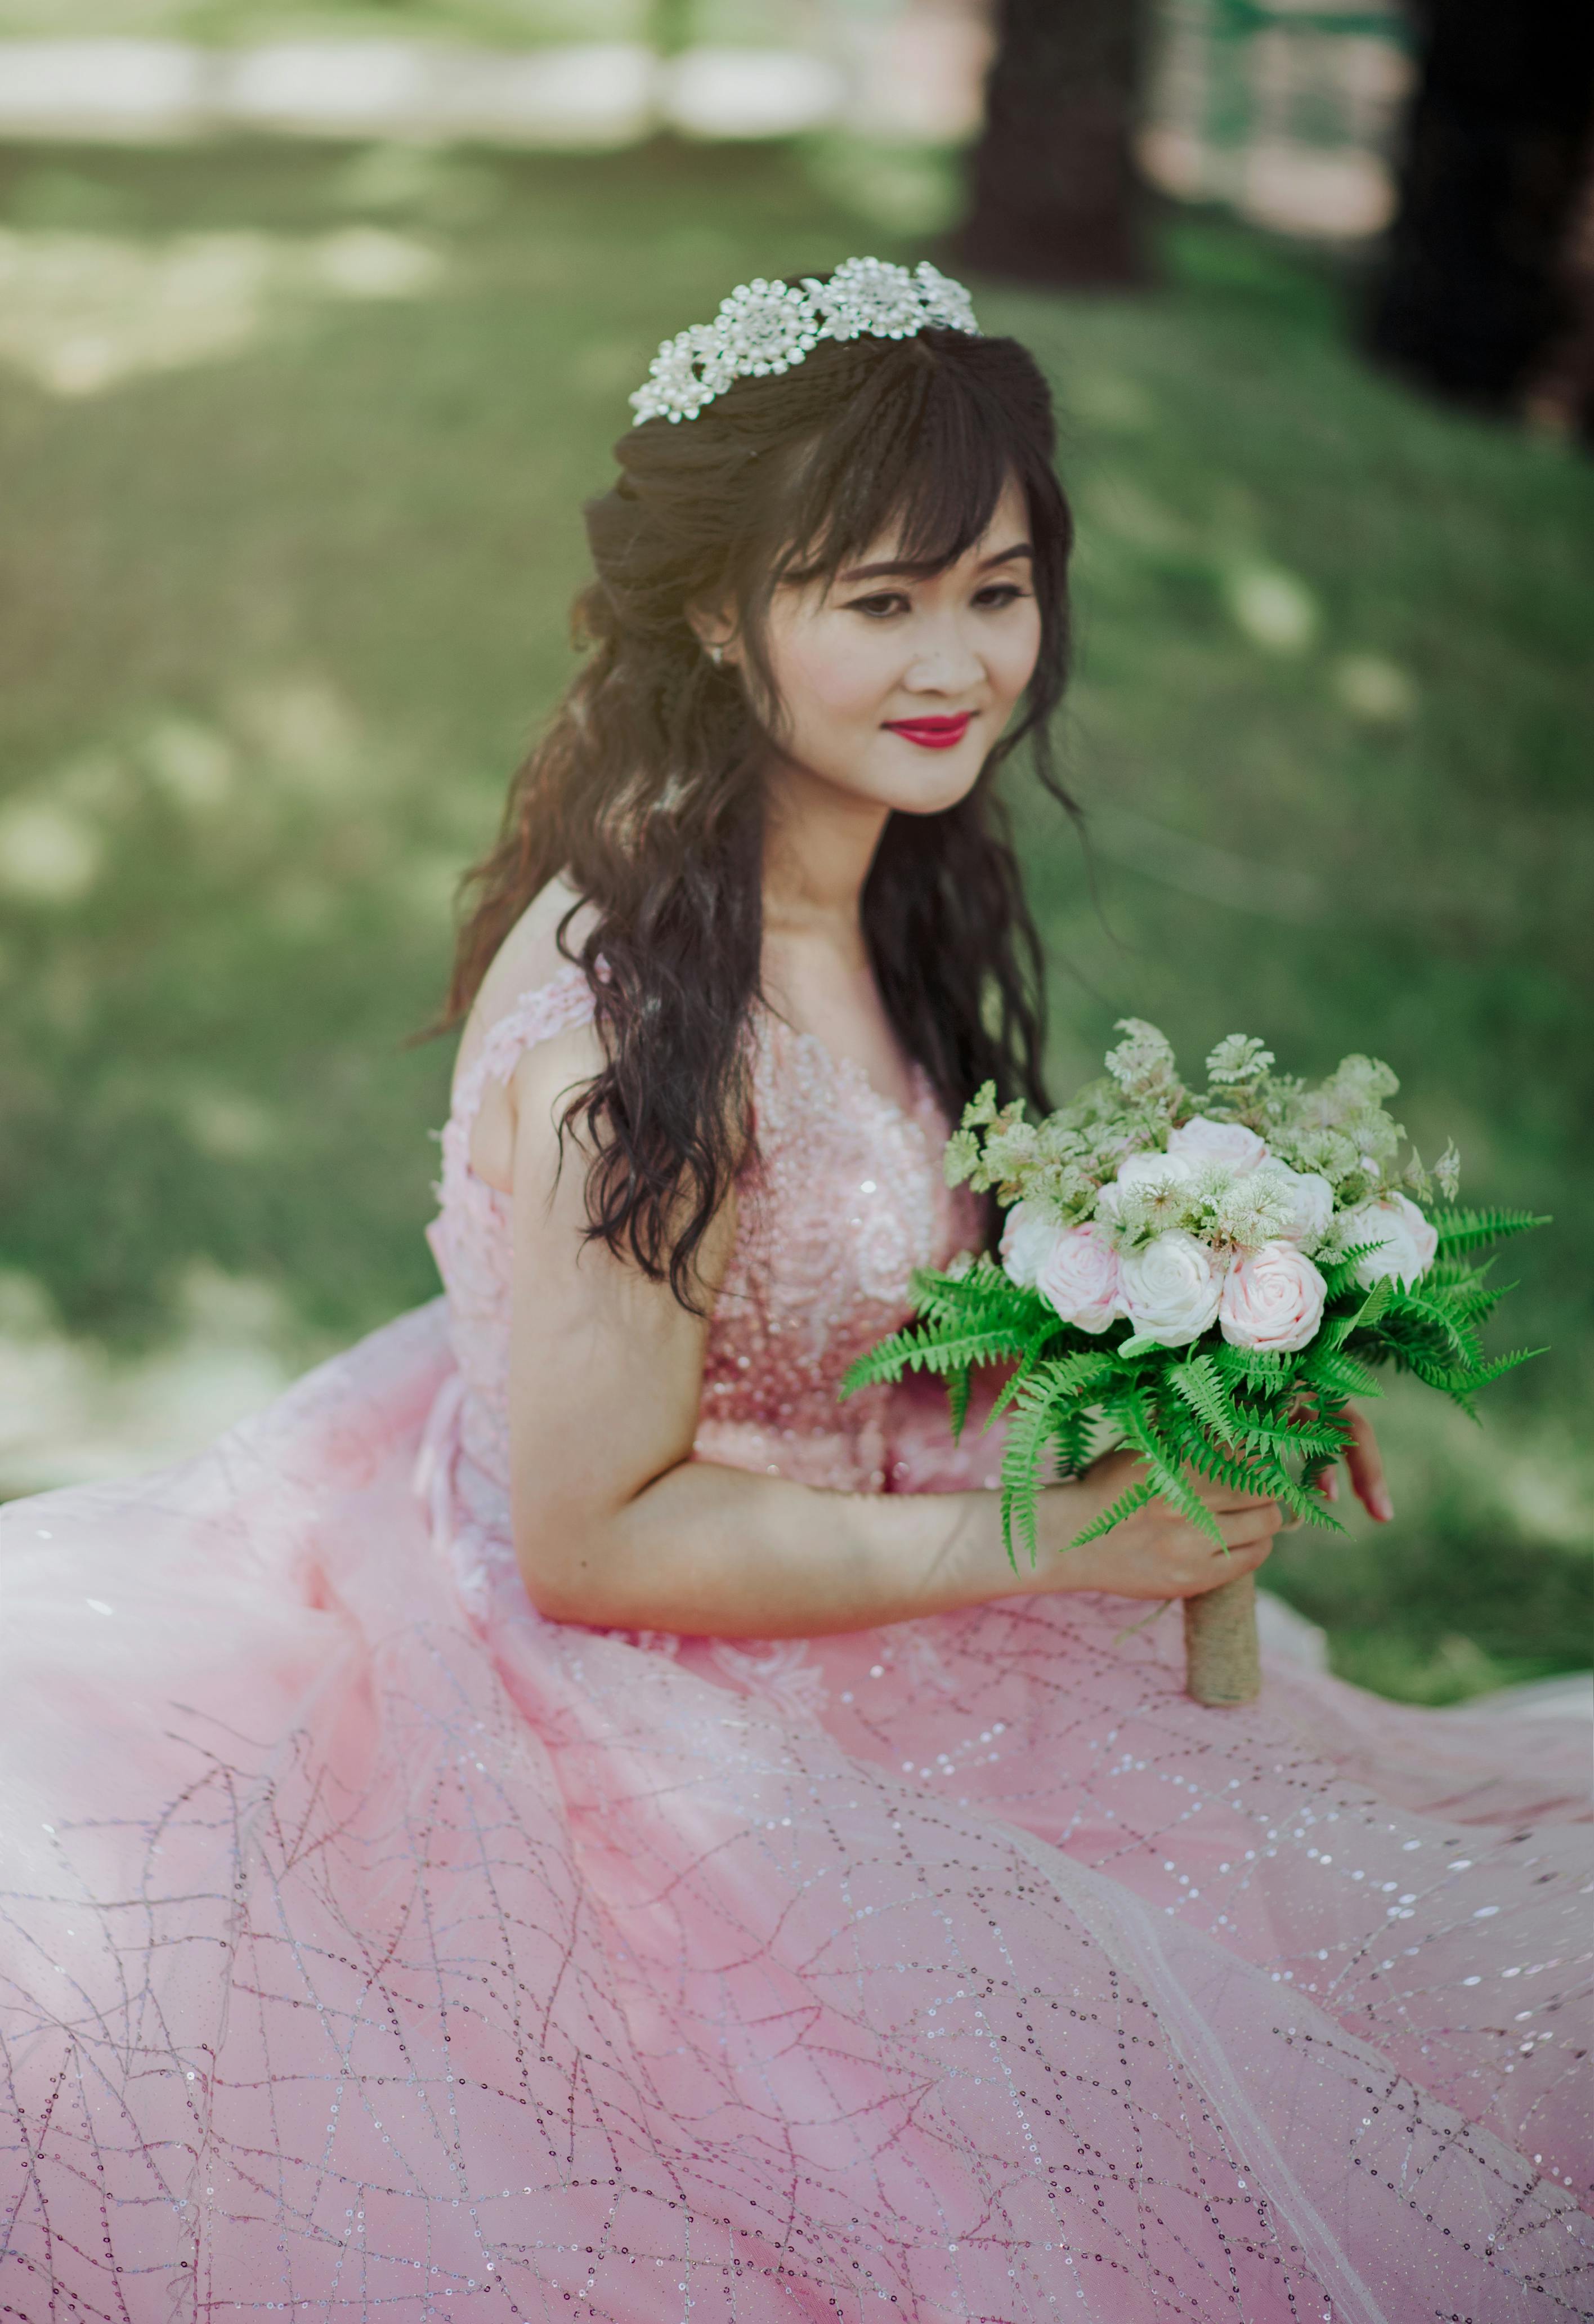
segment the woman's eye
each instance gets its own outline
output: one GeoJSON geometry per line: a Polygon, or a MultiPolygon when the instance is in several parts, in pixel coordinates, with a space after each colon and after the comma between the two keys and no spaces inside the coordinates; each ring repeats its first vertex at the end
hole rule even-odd
{"type": "Polygon", "coordinates": [[[1005,583],[991,586],[977,593],[974,603],[987,610],[1000,610],[1027,597],[1029,593],[1013,585],[1005,583]]]}
{"type": "Polygon", "coordinates": [[[884,618],[906,609],[908,600],[898,593],[880,593],[862,599],[851,601],[848,609],[859,612],[871,618],[884,618]]]}

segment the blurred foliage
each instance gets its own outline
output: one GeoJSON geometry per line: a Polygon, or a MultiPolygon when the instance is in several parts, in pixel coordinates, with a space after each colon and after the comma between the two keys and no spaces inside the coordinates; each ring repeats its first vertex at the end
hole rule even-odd
{"type": "MultiPolygon", "coordinates": [[[[0,1262],[42,1285],[66,1328],[129,1350],[159,1344],[196,1260],[274,1286],[314,1347],[335,1343],[436,1290],[422,1239],[449,1063],[446,1046],[401,1046],[436,1007],[447,966],[451,881],[493,829],[506,776],[568,669],[565,611],[584,568],[580,514],[653,346],[749,275],[824,268],[859,246],[917,255],[831,152],[659,146],[602,161],[239,146],[211,152],[12,154],[0,161],[0,225],[70,237],[79,271],[201,235],[210,253],[304,250],[373,221],[435,262],[407,296],[265,299],[229,350],[70,395],[0,368],[3,768],[0,781],[0,1262]]],[[[1168,233],[1163,290],[1112,302],[982,289],[982,319],[1032,344],[1060,390],[1064,468],[1079,509],[1078,679],[1060,736],[1068,775],[1092,814],[1092,863],[1026,781],[1013,797],[1054,961],[1056,1084],[1093,1072],[1119,1015],[1149,1016],[1189,1055],[1242,1028],[1313,1074],[1353,1047],[1386,1055],[1405,1078],[1404,1119],[1427,1153],[1457,1136],[1467,1195],[1558,1213],[1558,1225],[1521,1247],[1512,1333],[1555,1353],[1490,1395],[1485,1431],[1396,1396],[1387,1407],[1399,1523],[1284,1544],[1269,1575],[1331,1634],[1337,1667],[1387,1692],[1434,1702],[1588,1661],[1589,1456],[1579,1416],[1589,1362],[1590,857],[1586,768],[1594,476],[1554,447],[1436,412],[1359,367],[1342,339],[1341,281],[1239,227],[1187,217],[1168,233]]]]}

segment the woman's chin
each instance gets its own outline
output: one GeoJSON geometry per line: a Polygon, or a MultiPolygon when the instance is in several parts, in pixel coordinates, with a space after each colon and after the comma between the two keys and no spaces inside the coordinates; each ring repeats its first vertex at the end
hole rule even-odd
{"type": "Polygon", "coordinates": [[[979,778],[986,752],[971,749],[966,742],[954,751],[936,752],[903,744],[894,748],[889,760],[870,758],[862,766],[803,761],[789,754],[785,762],[786,779],[818,784],[856,803],[891,812],[922,816],[937,814],[961,803],[972,792],[979,778]]]}
{"type": "Polygon", "coordinates": [[[948,752],[917,751],[916,746],[903,744],[902,750],[915,750],[916,762],[871,768],[856,787],[880,805],[904,815],[929,815],[940,813],[962,802],[976,786],[985,752],[972,751],[965,744],[948,752]]]}
{"type": "Polygon", "coordinates": [[[895,812],[925,816],[944,812],[962,803],[972,793],[981,771],[978,763],[955,774],[950,772],[922,779],[917,784],[899,784],[889,803],[895,812]]]}

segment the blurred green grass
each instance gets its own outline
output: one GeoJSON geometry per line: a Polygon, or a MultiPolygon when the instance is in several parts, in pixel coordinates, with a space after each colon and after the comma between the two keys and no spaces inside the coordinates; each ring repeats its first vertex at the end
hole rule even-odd
{"type": "MultiPolygon", "coordinates": [[[[450,882],[493,828],[506,775],[568,669],[565,609],[583,571],[580,517],[653,346],[751,273],[821,268],[860,247],[917,254],[847,211],[833,154],[659,146],[605,159],[438,158],[417,164],[314,148],[0,156],[0,224],[148,253],[192,234],[262,235],[280,257],[367,216],[437,255],[436,279],[413,297],[264,300],[234,352],[71,398],[1,370],[0,679],[6,747],[0,779],[0,1265],[42,1286],[63,1328],[134,1354],[162,1343],[196,1261],[275,1287],[305,1355],[349,1337],[436,1289],[422,1241],[449,1056],[402,1042],[435,1009],[447,959],[450,882]]],[[[1554,1352],[1491,1395],[1484,1431],[1397,1391],[1385,1406],[1399,1522],[1285,1541],[1268,1575],[1331,1634],[1336,1668],[1385,1692],[1436,1702],[1589,1662],[1590,1462],[1582,1415],[1590,1332],[1589,653],[1594,604],[1594,474],[1555,447],[1430,409],[1363,367],[1346,344],[1346,286],[1327,268],[1230,225],[1187,217],[1166,231],[1162,289],[1116,301],[982,289],[982,319],[1027,338],[1055,378],[1064,413],[1063,466],[1079,510],[1078,677],[1061,736],[1069,775],[1093,817],[1094,890],[1075,841],[1024,780],[1013,787],[1032,883],[1054,958],[1056,1083],[1092,1073],[1120,1014],[1159,1021],[1194,1065],[1218,1035],[1251,1028],[1307,1073],[1368,1047],[1403,1074],[1406,1122],[1427,1152],[1457,1136],[1468,1195],[1555,1212],[1555,1228],[1512,1249],[1511,1335],[1554,1352]]]]}
{"type": "MultiPolygon", "coordinates": [[[[301,40],[411,38],[473,41],[516,49],[545,42],[646,39],[653,14],[655,0],[71,0],[70,23],[63,25],[61,0],[0,0],[0,38],[161,38],[226,45],[301,40]]],[[[759,14],[755,0],[721,0],[737,15],[759,14]]]]}
{"type": "MultiPolygon", "coordinates": [[[[790,45],[795,32],[791,13],[781,0],[70,0],[70,22],[63,23],[62,0],[0,0],[0,39],[133,38],[179,40],[219,47],[334,40],[394,40],[475,43],[518,51],[545,44],[672,40],[674,44],[790,45]]],[[[798,20],[798,36],[809,27],[798,20]]]]}

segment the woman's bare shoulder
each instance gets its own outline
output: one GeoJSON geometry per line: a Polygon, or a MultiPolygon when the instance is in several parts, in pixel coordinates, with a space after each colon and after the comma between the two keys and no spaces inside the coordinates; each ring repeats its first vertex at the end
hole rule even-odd
{"type": "MultiPolygon", "coordinates": [[[[491,1029],[525,995],[543,988],[568,964],[568,954],[559,946],[559,929],[572,906],[577,908],[566,936],[570,949],[577,951],[594,914],[562,880],[546,887],[520,917],[501,945],[476,995],[459,1044],[455,1079],[471,1065],[491,1029]]],[[[471,1136],[471,1163],[477,1176],[507,1194],[512,1186],[518,1120],[517,1085],[525,1076],[526,1060],[509,1084],[491,1081],[484,1091],[471,1136]]],[[[577,1079],[593,1066],[591,1032],[580,1028],[546,1046],[557,1051],[563,1081],[577,1079]]]]}
{"type": "Polygon", "coordinates": [[[569,950],[577,952],[595,916],[594,907],[585,902],[561,879],[550,882],[524,910],[501,945],[477,991],[458,1045],[461,1068],[471,1062],[489,1031],[522,997],[545,986],[568,964],[568,953],[560,949],[559,931],[567,913],[576,908],[566,939],[569,950]]]}
{"type": "Polygon", "coordinates": [[[549,882],[523,911],[504,939],[489,967],[470,1013],[466,1031],[484,1033],[524,995],[547,984],[568,964],[570,954],[578,951],[595,917],[595,909],[560,878],[549,882]],[[562,949],[558,937],[567,917],[572,914],[562,949]]]}

